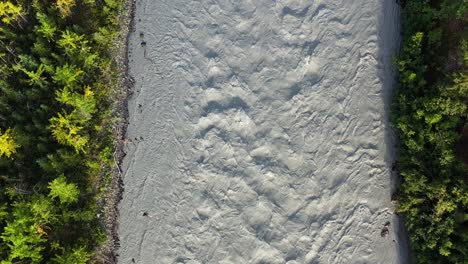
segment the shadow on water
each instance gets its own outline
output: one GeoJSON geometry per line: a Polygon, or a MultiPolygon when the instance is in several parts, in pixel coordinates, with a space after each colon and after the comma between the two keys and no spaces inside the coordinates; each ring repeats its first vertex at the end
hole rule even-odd
{"type": "MultiPolygon", "coordinates": [[[[383,0],[383,4],[379,16],[380,19],[378,27],[378,46],[380,47],[378,52],[379,64],[379,76],[383,84],[383,89],[382,93],[384,104],[384,123],[386,152],[384,157],[387,167],[391,169],[391,195],[395,192],[401,181],[394,165],[398,155],[397,148],[398,142],[394,131],[390,122],[390,114],[395,85],[396,85],[395,76],[395,71],[392,57],[397,54],[400,47],[400,8],[398,1],[388,0],[383,0]]],[[[408,237],[406,229],[404,225],[404,216],[398,214],[395,226],[397,235],[396,240],[398,247],[398,252],[400,264],[412,263],[408,237]]]]}

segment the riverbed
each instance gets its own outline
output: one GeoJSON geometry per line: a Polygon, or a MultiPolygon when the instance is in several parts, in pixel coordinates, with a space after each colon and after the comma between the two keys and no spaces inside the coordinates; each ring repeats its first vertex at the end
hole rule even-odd
{"type": "Polygon", "coordinates": [[[124,192],[120,207],[118,263],[201,263],[241,264],[246,263],[290,264],[306,263],[407,263],[407,246],[391,198],[397,179],[392,167],[395,141],[388,119],[393,84],[392,57],[399,45],[399,8],[395,1],[385,0],[315,0],[137,0],[133,28],[129,41],[129,75],[135,80],[128,106],[129,114],[123,171],[124,192]]]}

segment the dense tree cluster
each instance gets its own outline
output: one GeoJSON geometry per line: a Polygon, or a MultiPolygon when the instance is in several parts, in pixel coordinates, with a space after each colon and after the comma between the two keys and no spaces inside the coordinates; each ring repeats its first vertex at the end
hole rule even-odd
{"type": "Polygon", "coordinates": [[[100,191],[95,187],[103,167],[111,162],[112,139],[109,126],[110,103],[108,97],[112,85],[111,56],[108,51],[117,30],[118,16],[123,0],[0,0],[0,263],[88,263],[96,246],[104,237],[96,213],[96,197],[100,191]]]}
{"type": "Polygon", "coordinates": [[[410,241],[417,263],[468,263],[468,203],[467,166],[462,161],[464,157],[457,156],[455,151],[465,127],[468,115],[468,32],[466,27],[468,20],[468,2],[463,0],[442,0],[438,1],[420,0],[406,0],[403,6],[402,20],[403,48],[396,62],[398,74],[398,85],[395,96],[392,117],[392,121],[400,140],[399,155],[399,168],[402,179],[402,184],[397,195],[399,212],[405,213],[405,223],[410,237],[410,241]]]}

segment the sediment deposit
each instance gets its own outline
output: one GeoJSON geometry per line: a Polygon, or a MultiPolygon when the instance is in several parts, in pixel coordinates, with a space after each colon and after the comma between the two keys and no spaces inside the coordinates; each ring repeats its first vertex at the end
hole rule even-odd
{"type": "Polygon", "coordinates": [[[304,0],[138,0],[136,4],[135,24],[129,45],[130,74],[136,81],[129,104],[129,123],[125,148],[128,154],[124,160],[124,192],[120,207],[119,232],[120,236],[119,263],[219,263],[223,264],[262,263],[405,263],[406,249],[391,199],[395,178],[392,168],[394,142],[388,122],[388,112],[393,81],[391,57],[398,45],[398,7],[394,1],[304,0]]]}

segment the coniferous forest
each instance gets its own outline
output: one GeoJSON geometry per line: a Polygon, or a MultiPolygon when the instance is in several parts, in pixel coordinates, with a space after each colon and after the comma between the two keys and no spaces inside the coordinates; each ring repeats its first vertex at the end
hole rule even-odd
{"type": "Polygon", "coordinates": [[[443,0],[439,1],[417,0],[409,0],[402,3],[402,49],[396,61],[397,81],[392,113],[392,122],[399,138],[399,159],[398,166],[402,182],[396,197],[399,212],[403,214],[414,257],[417,263],[468,263],[468,222],[467,147],[468,126],[466,123],[468,115],[467,105],[468,95],[468,31],[466,27],[468,20],[468,2],[463,0],[443,0]]]}
{"type": "Polygon", "coordinates": [[[89,263],[96,248],[105,238],[98,216],[96,203],[101,191],[98,182],[104,177],[113,161],[113,140],[110,127],[111,105],[109,94],[115,87],[111,53],[109,51],[117,31],[119,13],[122,6],[122,0],[59,0],[55,1],[35,0],[1,1],[0,2],[0,204],[0,263],[89,263]]]}

